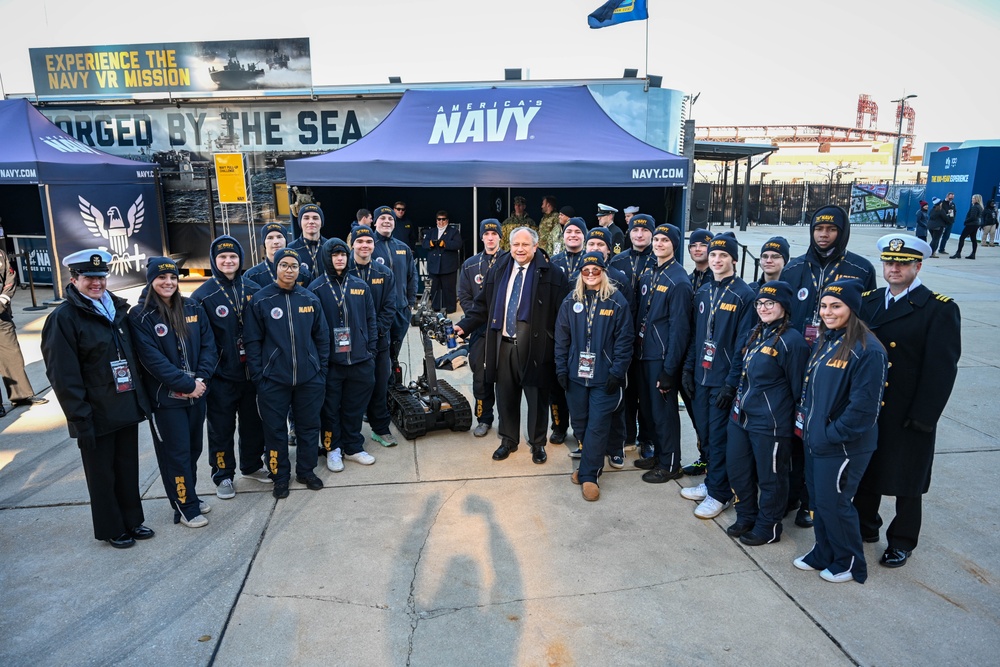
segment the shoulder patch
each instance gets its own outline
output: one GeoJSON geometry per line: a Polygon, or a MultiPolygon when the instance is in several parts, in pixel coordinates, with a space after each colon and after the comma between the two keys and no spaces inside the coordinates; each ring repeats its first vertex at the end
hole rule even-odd
{"type": "Polygon", "coordinates": [[[934,292],[933,293],[934,297],[938,300],[944,302],[949,302],[954,300],[952,298],[945,295],[934,292]]]}

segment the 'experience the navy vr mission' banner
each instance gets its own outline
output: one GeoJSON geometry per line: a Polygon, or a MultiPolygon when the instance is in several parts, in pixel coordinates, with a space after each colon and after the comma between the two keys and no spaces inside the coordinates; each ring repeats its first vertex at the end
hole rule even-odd
{"type": "Polygon", "coordinates": [[[311,88],[311,63],[308,37],[285,39],[249,40],[42,48],[29,49],[35,93],[39,98],[77,96],[128,97],[140,93],[171,93],[303,88],[311,88]]]}
{"type": "Polygon", "coordinates": [[[108,284],[110,289],[123,289],[144,283],[147,257],[164,255],[165,249],[155,184],[132,184],[98,185],[80,184],[76,185],[52,185],[45,188],[48,206],[51,216],[47,231],[52,258],[52,268],[60,272],[58,285],[62,286],[70,279],[60,261],[69,254],[88,248],[101,248],[112,254],[108,284]]]}

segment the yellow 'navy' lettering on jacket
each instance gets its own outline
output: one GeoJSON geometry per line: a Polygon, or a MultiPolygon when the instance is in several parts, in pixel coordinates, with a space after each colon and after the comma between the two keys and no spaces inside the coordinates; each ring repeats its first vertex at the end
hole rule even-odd
{"type": "Polygon", "coordinates": [[[311,305],[307,306],[299,306],[298,311],[300,313],[310,313],[314,312],[314,307],[311,305]]]}
{"type": "Polygon", "coordinates": [[[826,366],[835,368],[840,369],[846,369],[848,365],[848,360],[843,360],[831,359],[826,362],[826,366]]]}
{"type": "Polygon", "coordinates": [[[723,310],[731,312],[737,312],[737,304],[733,303],[721,303],[719,307],[723,310]]]}

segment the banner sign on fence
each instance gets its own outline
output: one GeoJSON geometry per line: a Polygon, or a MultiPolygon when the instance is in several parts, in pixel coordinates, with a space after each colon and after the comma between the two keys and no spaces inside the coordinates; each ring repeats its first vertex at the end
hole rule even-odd
{"type": "Polygon", "coordinates": [[[243,153],[215,153],[214,158],[214,164],[218,187],[219,202],[223,204],[244,204],[248,202],[246,172],[243,153]]]}

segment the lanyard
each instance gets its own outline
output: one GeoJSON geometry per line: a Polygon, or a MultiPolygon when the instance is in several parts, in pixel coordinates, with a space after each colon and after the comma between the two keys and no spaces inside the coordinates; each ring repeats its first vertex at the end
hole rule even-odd
{"type": "Polygon", "coordinates": [[[320,242],[317,240],[315,250],[313,250],[310,240],[306,239],[303,239],[305,247],[309,255],[312,262],[311,266],[312,266],[314,270],[317,268],[317,262],[316,258],[320,250],[320,242]]]}
{"type": "Polygon", "coordinates": [[[360,265],[355,262],[354,267],[355,274],[360,278],[370,285],[371,285],[369,277],[370,275],[371,262],[363,265],[360,265]]]}
{"type": "Polygon", "coordinates": [[[804,403],[806,398],[808,385],[814,373],[822,363],[832,356],[843,340],[842,336],[837,338],[832,344],[828,341],[814,352],[807,366],[803,382],[801,402],[804,403]]]}
{"type": "Polygon", "coordinates": [[[588,295],[587,298],[591,298],[591,303],[588,311],[586,327],[586,350],[589,354],[591,347],[591,343],[593,323],[597,308],[597,303],[598,301],[596,291],[593,296],[588,295]]]}
{"type": "Polygon", "coordinates": [[[708,340],[714,340],[714,321],[716,313],[718,309],[732,285],[735,281],[735,277],[732,277],[720,296],[718,293],[718,284],[713,285],[710,299],[709,310],[709,317],[707,329],[708,340]]]}
{"type": "Polygon", "coordinates": [[[662,277],[666,275],[666,270],[676,261],[673,257],[661,267],[654,265],[647,265],[643,272],[643,276],[648,271],[653,274],[647,296],[645,310],[643,316],[642,326],[644,327],[650,311],[654,294],[656,293],[662,277]]]}
{"type": "MultiPolygon", "coordinates": [[[[819,279],[817,280],[816,276],[810,269],[810,274],[815,292],[816,296],[816,301],[813,319],[813,324],[818,324],[819,320],[820,302],[820,295],[825,285],[828,273],[824,267],[820,266],[819,279]]],[[[844,257],[841,257],[833,267],[829,275],[836,275],[838,268],[844,257]]]]}
{"type": "Polygon", "coordinates": [[[245,301],[245,291],[241,282],[240,284],[241,290],[237,292],[235,281],[231,285],[233,290],[233,294],[236,298],[235,304],[225,287],[216,280],[220,287],[222,292],[226,298],[237,318],[240,332],[242,332],[243,324],[242,316],[243,304],[245,301]]]}
{"type": "Polygon", "coordinates": [[[583,253],[582,251],[574,254],[567,252],[566,257],[567,266],[568,270],[567,275],[571,277],[576,271],[583,253]]]}
{"type": "Polygon", "coordinates": [[[649,255],[636,254],[632,260],[632,287],[634,290],[646,272],[651,270],[650,262],[648,260],[649,255]],[[642,270],[640,273],[639,269],[640,261],[642,264],[642,270]]]}
{"type": "Polygon", "coordinates": [[[748,349],[744,357],[742,377],[745,379],[748,373],[748,368],[754,356],[770,341],[771,337],[765,329],[760,335],[760,340],[755,344],[753,348],[748,349]]]}
{"type": "MultiPolygon", "coordinates": [[[[483,261],[485,257],[490,257],[489,261],[487,265],[487,273],[494,266],[497,256],[497,252],[491,255],[487,255],[484,251],[480,257],[477,269],[477,273],[485,278],[485,274],[482,269],[483,261]]],[[[479,285],[480,289],[482,289],[482,284],[479,285]]]]}
{"type": "Polygon", "coordinates": [[[334,289],[333,283],[330,279],[328,274],[324,273],[324,276],[334,298],[334,300],[340,311],[344,327],[349,327],[347,312],[344,306],[346,298],[346,293],[342,285],[338,285],[339,291],[339,297],[338,295],[338,291],[334,289]]]}

